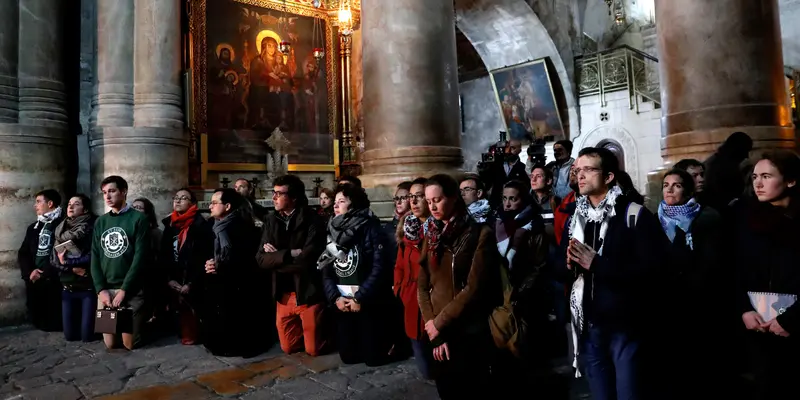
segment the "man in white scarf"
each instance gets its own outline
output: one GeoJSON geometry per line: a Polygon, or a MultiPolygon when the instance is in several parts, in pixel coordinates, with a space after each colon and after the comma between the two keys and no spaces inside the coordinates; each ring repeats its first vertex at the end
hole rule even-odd
{"type": "Polygon", "coordinates": [[[460,189],[461,195],[468,207],[469,214],[476,223],[486,223],[493,227],[494,225],[494,213],[490,206],[489,202],[485,197],[486,191],[483,183],[480,177],[475,174],[468,174],[460,181],[460,189]]]}
{"type": "Polygon", "coordinates": [[[60,206],[62,199],[57,190],[47,189],[36,194],[34,207],[38,220],[27,228],[25,238],[19,250],[17,259],[22,277],[26,284],[27,306],[29,319],[37,329],[48,331],[57,331],[61,329],[61,291],[62,287],[58,278],[58,271],[51,266],[50,260],[54,242],[54,231],[65,217],[60,206]]]}
{"type": "Polygon", "coordinates": [[[580,195],[569,228],[570,238],[567,249],[567,265],[576,275],[570,298],[575,352],[574,367],[587,376],[593,400],[634,400],[646,398],[643,387],[641,345],[643,332],[649,328],[645,310],[648,276],[666,257],[665,237],[656,218],[646,210],[626,198],[615,181],[615,175],[619,170],[617,158],[609,150],[600,148],[585,148],[580,153],[576,165],[580,195]]]}

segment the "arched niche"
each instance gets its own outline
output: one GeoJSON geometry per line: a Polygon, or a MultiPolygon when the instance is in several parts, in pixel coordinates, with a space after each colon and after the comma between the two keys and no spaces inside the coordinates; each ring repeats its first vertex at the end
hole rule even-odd
{"type": "Polygon", "coordinates": [[[644,190],[646,183],[646,177],[640,173],[637,144],[633,137],[627,130],[620,126],[612,125],[602,125],[597,127],[585,135],[581,136],[574,145],[574,154],[584,147],[601,147],[605,144],[612,144],[618,146],[621,150],[623,154],[625,171],[630,175],[632,180],[640,191],[644,190]]]}

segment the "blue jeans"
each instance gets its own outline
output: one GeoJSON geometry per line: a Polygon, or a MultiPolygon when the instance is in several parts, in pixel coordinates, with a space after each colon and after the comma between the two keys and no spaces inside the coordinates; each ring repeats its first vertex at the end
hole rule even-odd
{"type": "Polygon", "coordinates": [[[81,340],[85,342],[89,342],[93,341],[95,337],[94,328],[95,315],[97,296],[92,290],[82,291],[74,291],[62,290],[62,309],[63,329],[65,337],[67,341],[74,341],[81,340]]]}
{"type": "Polygon", "coordinates": [[[433,349],[427,343],[422,340],[411,340],[412,348],[415,362],[423,379],[427,380],[431,379],[430,365],[434,362],[432,353],[433,349]]]}
{"type": "Polygon", "coordinates": [[[591,324],[582,337],[580,344],[581,362],[589,385],[593,400],[637,400],[642,399],[640,378],[639,371],[641,367],[640,352],[640,340],[626,332],[603,329],[591,324]]]}

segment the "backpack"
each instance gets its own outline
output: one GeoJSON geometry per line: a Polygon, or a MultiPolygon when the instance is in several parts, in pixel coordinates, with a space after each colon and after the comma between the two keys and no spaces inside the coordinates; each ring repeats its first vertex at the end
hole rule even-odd
{"type": "Polygon", "coordinates": [[[526,335],[527,327],[523,320],[515,316],[514,311],[514,305],[511,299],[513,289],[509,277],[509,271],[503,262],[499,267],[501,284],[503,296],[503,303],[492,311],[489,317],[489,325],[492,337],[497,348],[507,350],[517,358],[521,358],[521,350],[522,340],[526,335]]]}
{"type": "Polygon", "coordinates": [[[633,229],[635,228],[638,221],[639,216],[643,207],[642,205],[635,203],[629,203],[626,214],[626,223],[628,228],[633,229]]]}

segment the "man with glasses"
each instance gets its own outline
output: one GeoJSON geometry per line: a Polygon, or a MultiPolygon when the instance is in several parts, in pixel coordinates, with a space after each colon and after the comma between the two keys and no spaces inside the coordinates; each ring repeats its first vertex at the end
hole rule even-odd
{"type": "Polygon", "coordinates": [[[281,349],[288,354],[304,350],[311,356],[321,355],[326,343],[323,321],[323,312],[325,308],[321,273],[316,267],[316,263],[326,244],[326,229],[322,225],[316,213],[308,205],[304,183],[295,175],[285,175],[274,179],[273,199],[275,210],[265,218],[261,244],[256,257],[258,263],[261,268],[272,272],[272,294],[277,302],[277,311],[276,323],[281,349]]]}
{"type": "Polygon", "coordinates": [[[664,281],[662,276],[668,256],[668,241],[657,218],[640,204],[633,203],[622,191],[615,181],[619,170],[618,161],[614,154],[603,148],[584,148],[575,162],[580,195],[569,229],[569,241],[561,244],[566,248],[567,267],[576,274],[570,297],[576,360],[587,376],[593,399],[638,399],[653,398],[644,393],[645,374],[650,370],[643,365],[642,348],[645,336],[651,333],[653,320],[647,317],[662,315],[655,304],[659,301],[659,281],[664,281]]]}
{"type": "Polygon", "coordinates": [[[468,174],[460,181],[460,193],[467,206],[471,217],[478,223],[490,223],[490,227],[494,228],[493,217],[493,213],[487,199],[485,199],[485,193],[483,181],[477,174],[468,174]]]}

